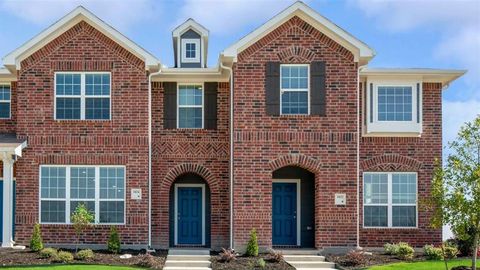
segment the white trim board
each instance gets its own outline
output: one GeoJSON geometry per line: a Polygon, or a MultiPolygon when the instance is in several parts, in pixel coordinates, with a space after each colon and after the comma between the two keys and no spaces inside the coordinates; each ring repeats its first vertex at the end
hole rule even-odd
{"type": "MultiPolygon", "coordinates": [[[[296,215],[297,223],[297,246],[301,246],[301,179],[272,179],[272,189],[274,183],[293,183],[297,184],[297,203],[296,201],[297,207],[297,211],[296,215]]],[[[273,219],[273,197],[272,199],[272,221],[273,219]]],[[[273,222],[272,224],[272,234],[273,232],[273,222]]],[[[272,191],[272,196],[273,194],[273,189],[272,191]]]]}
{"type": "Polygon", "coordinates": [[[206,245],[206,207],[205,202],[206,204],[205,184],[184,183],[186,184],[174,184],[174,245],[177,246],[178,244],[178,188],[181,187],[200,187],[202,190],[202,241],[201,245],[204,246],[206,245]]]}

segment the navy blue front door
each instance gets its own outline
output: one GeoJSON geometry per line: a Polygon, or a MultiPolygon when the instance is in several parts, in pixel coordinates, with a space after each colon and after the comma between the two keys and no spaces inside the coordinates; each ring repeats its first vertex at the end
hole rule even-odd
{"type": "Polygon", "coordinates": [[[178,233],[177,244],[182,245],[202,245],[202,187],[178,187],[178,194],[177,225],[178,233]]]}
{"type": "Polygon", "coordinates": [[[273,234],[272,241],[272,245],[297,245],[297,183],[273,183],[272,202],[272,230],[273,234]]]}

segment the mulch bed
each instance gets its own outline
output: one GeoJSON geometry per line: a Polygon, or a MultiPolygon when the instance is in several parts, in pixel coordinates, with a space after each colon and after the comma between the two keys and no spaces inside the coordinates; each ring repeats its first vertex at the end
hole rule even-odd
{"type": "Polygon", "coordinates": [[[238,256],[235,261],[228,262],[224,262],[220,261],[220,257],[217,255],[212,255],[212,269],[219,270],[251,270],[255,269],[280,270],[296,270],[291,266],[283,261],[279,262],[275,262],[271,261],[268,254],[261,254],[257,257],[248,257],[238,256]],[[265,268],[261,268],[258,264],[258,259],[262,258],[265,260],[266,264],[265,268]]]}
{"type": "MultiPolygon", "coordinates": [[[[346,255],[327,255],[325,260],[337,263],[339,265],[344,269],[349,269],[347,270],[356,269],[362,269],[370,266],[387,264],[401,262],[405,262],[391,255],[386,255],[381,253],[377,253],[373,252],[372,255],[364,255],[365,261],[364,263],[355,266],[349,265],[346,255]]],[[[426,258],[420,254],[416,254],[413,261],[422,261],[426,258]]]]}
{"type": "MultiPolygon", "coordinates": [[[[150,254],[153,256],[145,255],[145,251],[131,250],[124,250],[121,254],[131,254],[133,258],[127,259],[121,259],[119,254],[111,254],[105,251],[95,251],[95,257],[93,260],[83,261],[75,259],[74,263],[99,264],[106,265],[135,266],[146,267],[156,269],[162,269],[166,258],[166,251],[159,251],[150,254]]],[[[0,266],[19,265],[41,265],[52,264],[54,263],[51,258],[45,259],[40,257],[38,253],[33,252],[28,249],[23,250],[5,249],[0,249],[0,266]]],[[[73,253],[74,253],[74,250],[65,250],[73,253]]]]}

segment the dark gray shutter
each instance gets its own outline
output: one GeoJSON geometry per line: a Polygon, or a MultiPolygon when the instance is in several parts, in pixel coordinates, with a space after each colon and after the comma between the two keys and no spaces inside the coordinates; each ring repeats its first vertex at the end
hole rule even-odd
{"type": "Polygon", "coordinates": [[[315,115],[326,116],[326,89],[325,62],[312,62],[310,66],[310,81],[311,91],[310,95],[311,101],[310,100],[311,105],[310,112],[311,115],[315,115]]]}
{"type": "Polygon", "coordinates": [[[265,75],[265,79],[266,111],[267,115],[276,116],[280,114],[280,62],[267,62],[266,65],[265,75]]]}
{"type": "Polygon", "coordinates": [[[163,83],[164,93],[164,129],[175,129],[176,127],[177,109],[177,83],[175,82],[165,82],[163,83]]]}
{"type": "Polygon", "coordinates": [[[217,95],[218,83],[216,82],[205,82],[204,87],[205,87],[204,92],[204,100],[205,102],[204,107],[205,117],[204,128],[207,129],[216,129],[217,127],[217,95]]]}

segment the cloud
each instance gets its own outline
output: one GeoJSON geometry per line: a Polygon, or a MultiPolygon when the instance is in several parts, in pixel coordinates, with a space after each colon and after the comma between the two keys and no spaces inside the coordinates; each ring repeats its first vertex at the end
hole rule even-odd
{"type": "Polygon", "coordinates": [[[4,10],[22,19],[38,25],[43,25],[52,23],[65,15],[76,7],[82,5],[110,24],[121,30],[127,30],[131,25],[154,15],[152,10],[153,0],[2,0],[0,3],[0,9],[4,10]]]}
{"type": "Polygon", "coordinates": [[[221,35],[230,35],[242,30],[244,26],[253,25],[258,25],[264,22],[292,4],[295,0],[259,0],[255,1],[235,0],[186,0],[181,7],[180,14],[175,26],[181,23],[190,17],[194,19],[198,22],[203,25],[213,33],[221,35]]]}
{"type": "MultiPolygon", "coordinates": [[[[454,141],[461,126],[466,122],[472,121],[476,116],[480,115],[480,101],[476,100],[471,100],[467,101],[444,101],[442,105],[443,117],[443,145],[447,146],[449,141],[454,141]]],[[[445,149],[445,154],[448,154],[448,148],[445,149]]]]}

